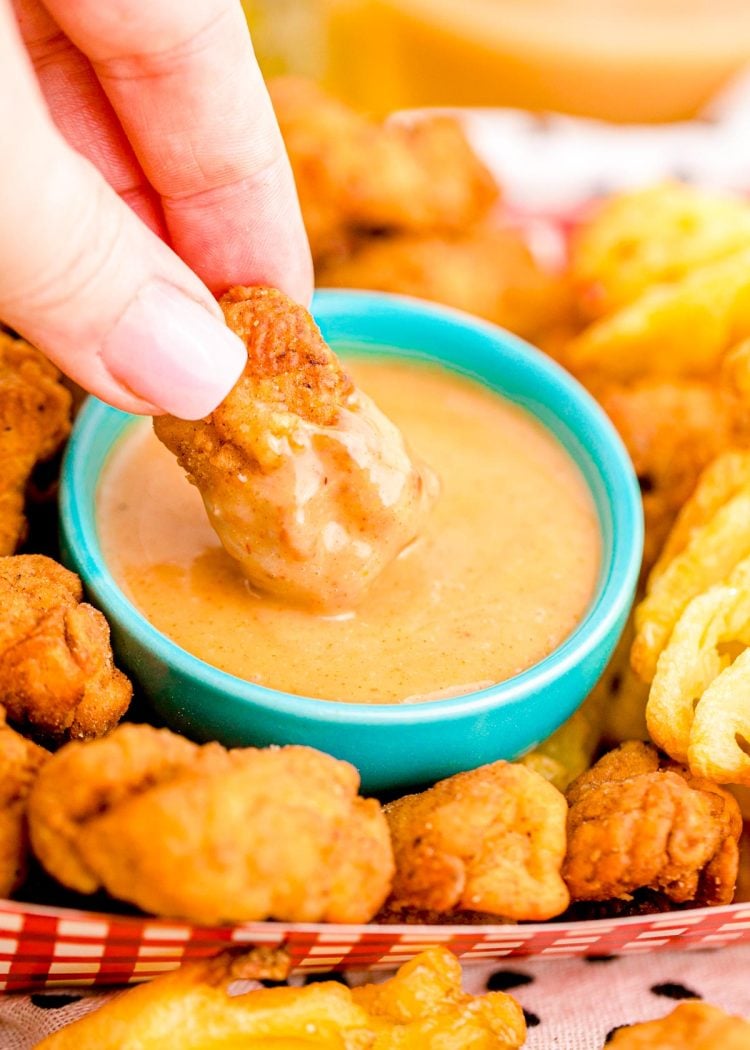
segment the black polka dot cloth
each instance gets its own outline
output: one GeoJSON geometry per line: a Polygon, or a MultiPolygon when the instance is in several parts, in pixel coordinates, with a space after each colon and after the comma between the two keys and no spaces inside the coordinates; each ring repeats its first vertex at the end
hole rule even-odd
{"type": "MultiPolygon", "coordinates": [[[[474,993],[490,990],[514,995],[523,1009],[528,1029],[526,1050],[602,1050],[621,1026],[666,1015],[681,1001],[700,998],[750,1020],[750,947],[673,953],[648,953],[626,956],[594,955],[587,959],[512,959],[464,968],[464,988],[474,993]]],[[[47,1034],[62,1027],[105,1002],[112,993],[93,994],[80,987],[37,993],[31,996],[0,996],[0,1050],[30,1050],[47,1034]]],[[[371,979],[363,972],[350,972],[344,975],[293,976],[288,983],[298,985],[331,979],[354,987],[371,979]]],[[[387,975],[379,972],[374,979],[383,980],[387,975]]]]}

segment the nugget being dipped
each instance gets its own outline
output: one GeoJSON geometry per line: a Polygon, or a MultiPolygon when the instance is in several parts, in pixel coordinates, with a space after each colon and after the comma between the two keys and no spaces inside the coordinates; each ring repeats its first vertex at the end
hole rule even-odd
{"type": "Polygon", "coordinates": [[[522,765],[500,761],[444,780],[421,794],[406,796],[385,807],[397,864],[392,893],[386,906],[389,917],[414,908],[430,914],[432,921],[440,921],[440,916],[458,911],[480,912],[517,920],[544,920],[559,914],[568,906],[568,893],[559,873],[565,853],[565,825],[567,808],[560,792],[540,775],[522,765]]]}
{"type": "Polygon", "coordinates": [[[459,961],[444,948],[431,948],[405,964],[384,983],[351,989],[335,982],[314,983],[304,987],[262,988],[253,978],[261,975],[253,959],[234,952],[189,964],[146,985],[134,988],[40,1043],[38,1050],[155,1050],[177,1045],[183,1050],[228,1050],[231,1046],[247,1050],[395,1050],[514,1050],[522,1045],[527,1031],[522,1010],[512,997],[498,991],[475,997],[462,991],[459,961]],[[249,986],[246,991],[234,991],[240,981],[249,986]]]}
{"type": "Polygon", "coordinates": [[[228,325],[245,341],[249,355],[245,372],[223,403],[202,421],[186,422],[167,415],[154,420],[155,431],[200,491],[210,519],[225,548],[257,589],[295,603],[328,610],[349,609],[355,605],[378,574],[417,536],[420,524],[435,494],[436,481],[428,469],[412,461],[399,431],[347,377],[307,311],[275,289],[237,287],[220,300],[228,325]]]}
{"type": "Polygon", "coordinates": [[[28,847],[26,816],[28,794],[41,766],[48,756],[46,751],[17,733],[6,724],[4,710],[0,706],[0,897],[8,897],[22,882],[25,876],[28,847]]]}
{"type": "Polygon", "coordinates": [[[101,612],[84,602],[80,578],[54,561],[42,555],[20,555],[0,558],[0,701],[5,707],[9,720],[46,741],[57,743],[67,739],[97,737],[109,731],[122,717],[131,701],[132,687],[127,677],[114,666],[108,624],[101,612]]]}
{"type": "Polygon", "coordinates": [[[677,905],[691,901],[703,905],[727,904],[732,900],[738,867],[738,844],[743,825],[738,804],[730,794],[709,781],[692,777],[680,766],[662,762],[655,747],[633,740],[608,753],[569,787],[568,850],[563,875],[573,900],[597,900],[628,899],[637,889],[652,889],[677,905]]]}
{"type": "Polygon", "coordinates": [[[378,802],[358,797],[359,774],[347,763],[306,747],[227,750],[217,744],[199,746],[167,730],[127,723],[102,740],[65,746],[50,760],[32,792],[28,808],[33,851],[51,875],[70,888],[89,894],[101,888],[148,911],[207,924],[273,918],[292,921],[366,922],[377,912],[389,889],[394,864],[387,826],[378,802]]]}

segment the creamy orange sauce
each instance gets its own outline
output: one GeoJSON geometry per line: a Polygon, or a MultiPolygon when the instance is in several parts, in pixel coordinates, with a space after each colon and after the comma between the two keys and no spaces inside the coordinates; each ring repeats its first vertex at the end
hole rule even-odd
{"type": "Polygon", "coordinates": [[[411,450],[437,470],[441,492],[420,537],[382,573],[355,612],[334,616],[318,615],[253,592],[211,528],[200,497],[146,422],[135,423],[112,453],[99,489],[99,531],[105,559],[124,592],[156,627],[199,658],[239,677],[279,690],[324,699],[370,703],[412,702],[458,695],[511,677],[546,656],[576,627],[593,595],[600,558],[600,539],[593,502],[578,469],[556,440],[528,415],[480,385],[438,369],[383,359],[353,362],[353,378],[403,431],[411,450]]]}

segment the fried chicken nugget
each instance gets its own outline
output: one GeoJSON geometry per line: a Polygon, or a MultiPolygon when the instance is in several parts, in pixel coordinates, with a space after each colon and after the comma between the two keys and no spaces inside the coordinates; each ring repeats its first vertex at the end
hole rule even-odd
{"type": "Polygon", "coordinates": [[[692,901],[703,906],[731,903],[738,870],[738,845],[743,823],[736,799],[709,781],[694,778],[678,766],[663,766],[656,749],[640,741],[630,741],[607,754],[568,788],[568,848],[562,873],[573,900],[606,900],[630,897],[636,890],[647,888],[663,894],[676,904],[692,901]]]}
{"type": "Polygon", "coordinates": [[[660,1019],[620,1028],[607,1045],[610,1050],[684,1050],[688,1047],[694,1050],[745,1050],[750,1044],[750,1022],[738,1017],[729,1015],[717,1007],[701,1002],[689,1001],[680,1004],[668,1015],[660,1019]]]}
{"type": "Polygon", "coordinates": [[[221,299],[228,325],[247,343],[248,361],[244,374],[222,404],[202,421],[186,422],[167,415],[154,420],[155,431],[199,489],[213,525],[228,553],[236,559],[253,585],[288,601],[324,609],[347,609],[356,604],[375,577],[413,540],[437,490],[432,472],[412,461],[397,428],[352,384],[307,311],[273,288],[234,288],[221,299]]]}
{"type": "Polygon", "coordinates": [[[641,486],[645,520],[644,566],[649,567],[656,560],[675,517],[694,489],[701,471],[717,456],[733,444],[738,432],[737,408],[734,399],[715,383],[697,380],[644,379],[631,384],[605,382],[592,384],[591,390],[617,429],[629,453],[641,486]]]}
{"type": "Polygon", "coordinates": [[[542,270],[518,233],[508,230],[479,229],[457,236],[407,235],[373,238],[360,242],[348,257],[333,260],[317,270],[317,283],[321,286],[373,289],[411,295],[445,304],[485,318],[527,338],[533,338],[542,331],[562,322],[568,308],[567,288],[562,280],[542,270]]]}
{"type": "Polygon", "coordinates": [[[513,998],[499,991],[476,996],[462,992],[460,963],[445,948],[431,948],[403,965],[393,977],[378,985],[366,985],[352,990],[335,982],[316,983],[303,987],[261,988],[257,984],[239,994],[231,994],[238,981],[254,979],[257,970],[241,956],[229,953],[186,965],[175,972],[132,989],[39,1044],[38,1050],[158,1050],[167,1045],[177,1045],[182,1050],[268,1050],[307,1050],[513,1050],[522,1046],[527,1031],[522,1011],[513,998]]]}
{"type": "Polygon", "coordinates": [[[146,911],[206,924],[275,918],[293,921],[367,922],[378,909],[389,890],[393,863],[387,825],[377,801],[358,797],[359,776],[353,766],[307,747],[227,750],[217,744],[199,746],[171,732],[144,725],[123,724],[103,740],[68,744],[50,760],[32,791],[28,808],[33,851],[51,875],[78,892],[91,893],[102,887],[114,897],[134,903],[146,911]]]}
{"type": "Polygon", "coordinates": [[[651,376],[666,378],[706,377],[716,371],[725,352],[750,334],[750,248],[749,244],[744,250],[692,271],[676,283],[651,286],[636,300],[615,313],[594,322],[570,343],[566,351],[566,361],[575,374],[597,372],[612,379],[626,381],[651,376]]]}
{"type": "Polygon", "coordinates": [[[443,780],[425,792],[396,800],[386,806],[397,870],[386,910],[392,914],[416,908],[436,913],[449,913],[456,910],[490,913],[510,920],[545,920],[561,913],[570,901],[559,871],[565,854],[566,801],[557,789],[540,775],[522,765],[500,761],[443,780]]]}
{"type": "Polygon", "coordinates": [[[27,800],[32,784],[48,755],[46,751],[10,728],[6,723],[4,710],[0,706],[0,897],[5,898],[11,895],[21,884],[25,878],[28,849],[28,836],[26,818],[27,800]]]}
{"type": "Polygon", "coordinates": [[[570,268],[581,312],[590,317],[598,317],[615,311],[634,301],[653,285],[675,282],[700,267],[750,246],[750,209],[742,199],[707,192],[674,181],[617,195],[608,199],[572,238],[570,268]]]}
{"type": "Polygon", "coordinates": [[[4,611],[0,626],[0,701],[5,707],[10,721],[55,744],[65,739],[94,737],[104,734],[118,722],[129,706],[133,690],[128,678],[114,666],[107,621],[100,612],[84,602],[80,578],[51,559],[41,555],[19,555],[0,558],[0,607],[4,611]]]}
{"type": "Polygon", "coordinates": [[[41,353],[25,342],[0,331],[0,555],[10,555],[15,551],[25,532],[24,501],[26,486],[30,475],[37,462],[52,457],[70,432],[71,395],[61,383],[60,373],[41,353]]]}
{"type": "Polygon", "coordinates": [[[469,145],[459,124],[450,117],[435,117],[407,126],[378,124],[351,109],[308,80],[284,76],[270,81],[268,86],[296,180],[303,217],[315,261],[347,248],[353,237],[371,231],[415,232],[461,230],[484,216],[499,197],[496,183],[469,145]]]}

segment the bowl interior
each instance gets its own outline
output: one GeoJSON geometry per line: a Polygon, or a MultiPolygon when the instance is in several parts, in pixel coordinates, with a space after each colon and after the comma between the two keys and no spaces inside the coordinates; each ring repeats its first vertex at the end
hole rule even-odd
{"type": "Polygon", "coordinates": [[[521,674],[489,688],[460,697],[411,705],[374,705],[336,702],[287,694],[238,679],[192,656],[154,628],[123,594],[106,565],[100,547],[96,517],[96,492],[101,472],[112,449],[135,419],[90,397],[79,416],[64,460],[61,491],[61,526],[64,554],[83,579],[93,599],[121,630],[126,630],[168,665],[175,665],[213,688],[270,708],[341,724],[426,722],[501,703],[511,704],[528,693],[530,687],[544,688],[562,671],[591,654],[621,624],[632,599],[642,552],[642,514],[637,479],[619,438],[601,409],[576,381],[544,355],[508,333],[455,311],[396,296],[362,292],[326,291],[316,293],[313,309],[325,339],[346,355],[390,355],[437,364],[474,379],[527,410],[553,434],[576,462],[593,496],[602,538],[601,566],[596,591],[578,627],[550,655],[521,674]]]}

